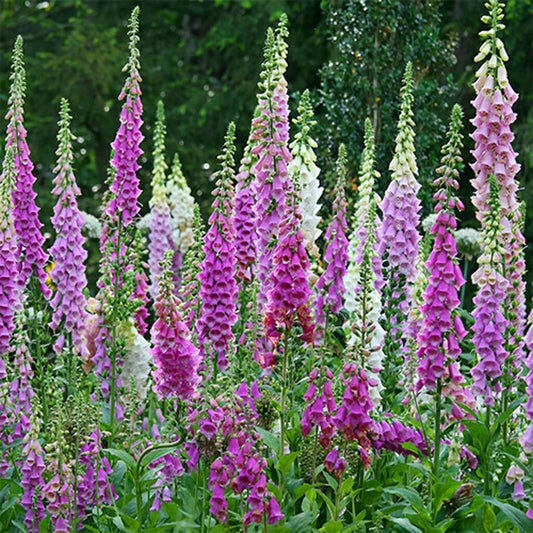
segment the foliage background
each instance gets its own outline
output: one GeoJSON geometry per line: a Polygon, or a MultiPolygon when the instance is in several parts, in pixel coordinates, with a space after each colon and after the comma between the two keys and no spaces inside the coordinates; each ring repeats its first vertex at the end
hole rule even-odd
{"type": "MultiPolygon", "coordinates": [[[[352,146],[350,164],[352,180],[358,169],[357,147],[363,144],[360,134],[365,116],[371,114],[360,90],[360,75],[345,80],[339,104],[352,118],[333,131],[327,115],[327,107],[319,96],[326,88],[328,63],[339,58],[351,35],[342,33],[329,15],[366,4],[361,0],[351,2],[332,0],[66,0],[3,0],[0,10],[0,103],[7,112],[10,54],[17,34],[24,36],[27,79],[26,125],[38,182],[36,186],[42,222],[48,226],[53,201],[50,192],[55,156],[59,99],[65,96],[71,101],[74,131],[78,138],[75,147],[77,179],[83,193],[80,202],[81,208],[97,216],[109,158],[110,145],[118,126],[119,105],[116,98],[123,79],[121,69],[127,58],[126,22],[134,5],[141,5],[140,40],[145,125],[141,177],[143,212],[147,209],[151,175],[152,127],[158,98],[164,99],[167,118],[167,159],[178,150],[187,179],[205,215],[210,203],[211,177],[229,120],[236,121],[238,148],[243,149],[254,108],[266,29],[285,11],[290,23],[288,81],[290,94],[296,96],[307,87],[314,91],[317,107],[318,136],[322,141],[321,165],[326,178],[336,154],[336,146],[342,141],[352,146]]],[[[465,134],[472,130],[468,121],[473,116],[471,83],[476,69],[472,61],[479,45],[480,16],[484,13],[483,0],[373,0],[365,3],[384,5],[391,24],[404,34],[398,43],[401,60],[397,60],[397,74],[388,72],[387,93],[382,100],[389,103],[391,120],[395,120],[404,58],[416,57],[432,66],[423,80],[429,87],[443,87],[440,109],[422,118],[420,128],[431,133],[425,137],[434,153],[442,139],[438,121],[447,122],[450,105],[459,100],[465,111],[465,134]],[[419,34],[421,20],[409,16],[409,12],[430,21],[432,31],[419,34]]],[[[504,40],[511,59],[508,64],[510,81],[520,97],[514,108],[519,117],[513,128],[517,138],[513,144],[520,155],[522,196],[528,207],[525,231],[527,242],[533,242],[533,105],[533,0],[507,0],[504,40]]],[[[387,169],[393,134],[389,133],[381,148],[383,183],[388,181],[387,169]]],[[[421,174],[427,182],[431,175],[431,157],[420,157],[421,174]]],[[[465,199],[471,192],[467,181],[473,177],[467,164],[462,180],[465,199]]],[[[462,217],[465,225],[475,225],[471,207],[462,217]]],[[[468,138],[465,149],[465,162],[472,161],[468,152],[474,144],[468,138]]],[[[417,103],[422,111],[433,103],[423,99],[417,103]]],[[[533,270],[532,252],[527,252],[529,271],[533,270]]],[[[291,102],[294,117],[296,100],[291,102]]]]}

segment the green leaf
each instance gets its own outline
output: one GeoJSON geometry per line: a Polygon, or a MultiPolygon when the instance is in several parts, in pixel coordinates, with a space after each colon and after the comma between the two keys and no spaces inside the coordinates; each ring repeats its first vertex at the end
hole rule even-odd
{"type": "Polygon", "coordinates": [[[147,453],[143,458],[141,464],[144,467],[164,456],[175,451],[181,445],[177,444],[175,446],[155,449],[147,453]]]}
{"type": "Polygon", "coordinates": [[[426,509],[423,501],[419,494],[413,489],[408,487],[385,487],[384,492],[402,497],[405,501],[409,502],[412,506],[419,510],[426,509]]]}
{"type": "Polygon", "coordinates": [[[517,527],[518,527],[521,533],[530,533],[533,527],[533,521],[527,517],[526,513],[509,504],[500,501],[492,497],[485,497],[485,502],[493,505],[502,511],[509,520],[517,527]]]}
{"type": "Polygon", "coordinates": [[[339,533],[341,532],[343,527],[343,523],[340,521],[328,521],[320,530],[321,532],[328,533],[339,533]]]}
{"type": "Polygon", "coordinates": [[[483,509],[483,524],[484,530],[488,533],[492,533],[497,522],[496,515],[492,509],[489,505],[485,505],[483,509]]]}
{"type": "Polygon", "coordinates": [[[308,533],[311,529],[312,524],[315,520],[315,515],[311,511],[307,511],[290,517],[286,523],[291,533],[308,533]]]}
{"type": "Polygon", "coordinates": [[[267,446],[278,454],[280,450],[280,442],[277,437],[270,432],[260,427],[256,426],[255,429],[267,446]]]}
{"type": "Polygon", "coordinates": [[[341,496],[345,494],[352,489],[354,483],[354,479],[353,477],[349,477],[342,482],[340,491],[341,495],[341,496]]]}
{"type": "Polygon", "coordinates": [[[134,458],[128,453],[122,450],[112,449],[104,449],[103,452],[116,457],[124,461],[125,463],[133,468],[135,468],[136,462],[134,458]]]}
{"type": "Polygon", "coordinates": [[[409,533],[423,533],[422,530],[413,525],[408,519],[404,518],[389,517],[391,521],[395,523],[399,528],[402,531],[406,531],[409,533]]]}
{"type": "Polygon", "coordinates": [[[282,474],[287,475],[290,470],[297,456],[298,456],[298,452],[291,452],[291,453],[281,456],[277,463],[277,468],[282,474]]]}
{"type": "Polygon", "coordinates": [[[476,421],[464,419],[463,422],[464,425],[468,430],[472,438],[473,444],[477,447],[479,451],[484,451],[490,441],[490,435],[485,425],[476,421]]]}

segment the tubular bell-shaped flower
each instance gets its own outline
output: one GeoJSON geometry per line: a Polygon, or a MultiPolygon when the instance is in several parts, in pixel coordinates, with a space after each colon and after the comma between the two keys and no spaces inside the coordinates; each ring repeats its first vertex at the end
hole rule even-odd
{"type": "Polygon", "coordinates": [[[170,215],[170,210],[167,198],[166,178],[165,173],[168,167],[165,161],[165,118],[163,101],[158,101],[156,120],[154,131],[154,148],[153,155],[154,159],[152,179],[152,197],[150,201],[151,215],[149,224],[150,230],[149,256],[150,286],[150,294],[155,301],[159,290],[158,285],[161,274],[161,263],[167,250],[172,249],[170,238],[171,234],[170,215]]]}
{"type": "Polygon", "coordinates": [[[500,260],[504,266],[505,276],[510,282],[503,310],[508,323],[508,328],[504,337],[506,348],[510,356],[508,362],[518,371],[524,356],[523,339],[525,324],[525,282],[523,278],[525,264],[522,252],[525,242],[522,232],[523,217],[519,199],[517,195],[518,185],[515,177],[520,168],[511,144],[514,138],[510,125],[517,119],[512,107],[518,97],[509,82],[505,65],[508,56],[503,43],[498,36],[505,27],[502,23],[504,5],[497,0],[491,0],[486,4],[490,13],[482,17],[482,21],[491,27],[479,33],[483,41],[479,54],[473,59],[477,62],[484,61],[476,74],[477,81],[473,84],[477,94],[472,104],[477,112],[472,122],[476,128],[472,136],[475,142],[475,147],[472,153],[475,161],[472,165],[476,178],[471,181],[475,191],[472,201],[477,210],[476,217],[484,227],[490,210],[489,201],[490,192],[489,175],[495,175],[501,213],[501,230],[498,234],[498,240],[505,249],[500,260]]]}
{"type": "MultiPolygon", "coordinates": [[[[310,100],[310,92],[306,89],[301,97],[298,108],[298,118],[293,121],[298,130],[290,147],[293,159],[288,166],[289,173],[298,184],[300,201],[300,208],[302,216],[301,227],[308,253],[317,257],[319,253],[316,241],[322,232],[318,227],[320,220],[318,213],[321,206],[318,202],[323,190],[318,179],[320,168],[315,164],[316,156],[313,149],[317,147],[317,143],[310,135],[310,130],[317,123],[312,118],[314,114],[310,100]]],[[[330,238],[326,237],[327,242],[330,238]]]]}
{"type": "Polygon", "coordinates": [[[420,362],[417,369],[419,378],[417,388],[434,389],[439,378],[445,388],[449,381],[457,385],[463,381],[457,360],[461,352],[459,343],[467,333],[462,322],[455,310],[460,303],[458,290],[465,282],[457,261],[457,249],[453,232],[458,224],[454,214],[455,208],[462,210],[464,206],[454,193],[459,187],[458,177],[460,172],[462,140],[461,127],[462,109],[456,104],[452,112],[447,144],[443,147],[442,165],[436,170],[439,175],[433,183],[437,189],[433,199],[437,202],[435,209],[437,217],[430,231],[435,237],[432,251],[426,264],[429,275],[428,285],[423,297],[424,302],[420,309],[424,319],[418,338],[419,347],[417,351],[420,362]]]}
{"type": "Polygon", "coordinates": [[[471,391],[488,406],[494,406],[494,393],[500,393],[502,389],[500,377],[502,373],[502,368],[509,354],[505,347],[505,332],[509,322],[504,313],[504,303],[510,287],[509,281],[503,274],[503,257],[506,250],[499,240],[499,235],[502,230],[501,211],[497,178],[493,175],[489,176],[490,187],[488,204],[490,208],[484,218],[484,225],[482,233],[482,243],[483,253],[478,259],[479,267],[472,276],[472,280],[478,287],[477,295],[472,299],[475,306],[473,313],[475,320],[473,328],[474,334],[473,341],[479,361],[471,370],[474,381],[471,391]]]}
{"type": "Polygon", "coordinates": [[[251,152],[259,158],[252,170],[254,177],[254,194],[256,198],[255,208],[258,234],[258,275],[260,282],[260,291],[258,295],[260,306],[264,305],[270,285],[270,273],[272,269],[272,242],[278,237],[280,224],[285,215],[286,205],[285,197],[290,186],[289,172],[287,166],[293,158],[287,146],[289,121],[288,122],[287,85],[284,75],[286,64],[286,49],[285,40],[287,36],[286,17],[282,17],[275,34],[269,27],[266,42],[264,68],[261,77],[260,87],[263,91],[258,97],[258,115],[252,122],[251,140],[256,143],[251,152]]]}
{"type": "Polygon", "coordinates": [[[198,204],[195,203],[193,213],[193,240],[185,255],[184,262],[184,275],[179,293],[182,302],[180,309],[186,315],[184,321],[189,329],[194,330],[193,324],[197,320],[199,313],[199,302],[198,295],[200,287],[198,277],[205,257],[205,253],[203,249],[203,244],[205,240],[205,227],[201,217],[198,204]]]}
{"type": "Polygon", "coordinates": [[[383,301],[387,304],[384,310],[382,324],[386,333],[385,347],[386,351],[385,366],[383,375],[385,388],[396,389],[398,381],[395,368],[400,364],[399,355],[405,352],[405,343],[408,333],[404,317],[409,314],[411,287],[416,275],[420,236],[418,230],[420,201],[416,195],[421,185],[416,181],[417,167],[414,150],[414,122],[412,118],[413,88],[412,66],[410,62],[406,65],[402,94],[402,99],[395,153],[389,168],[392,172],[391,182],[385,193],[381,206],[383,217],[380,234],[379,256],[382,258],[383,278],[389,280],[383,288],[383,301]]]}
{"type": "MultiPolygon", "coordinates": [[[[404,83],[402,90],[402,100],[395,154],[389,168],[392,172],[391,182],[386,191],[380,207],[383,213],[381,251],[387,254],[387,269],[404,275],[407,283],[411,283],[415,275],[415,259],[418,255],[420,236],[417,229],[419,219],[420,201],[417,196],[420,185],[415,178],[418,172],[414,150],[414,123],[412,117],[413,89],[412,66],[408,63],[405,70],[404,83]]],[[[398,290],[407,291],[407,287],[402,287],[398,290]]]]}
{"type": "Polygon", "coordinates": [[[81,232],[84,223],[84,219],[78,207],[76,197],[82,193],[77,185],[72,166],[73,153],[71,144],[73,137],[69,127],[71,118],[67,99],[61,99],[61,106],[58,138],[59,146],[56,153],[58,157],[55,173],[53,194],[58,197],[52,220],[57,237],[49,252],[55,265],[50,274],[52,282],[57,289],[50,303],[54,311],[50,325],[54,331],[62,324],[61,332],[56,343],[57,350],[64,345],[66,331],[71,334],[75,353],[82,353],[84,346],[81,335],[87,315],[85,308],[86,300],[83,291],[87,284],[84,261],[87,257],[87,252],[84,248],[85,239],[81,232]]]}
{"type": "Polygon", "coordinates": [[[309,344],[314,342],[315,330],[310,309],[310,302],[311,290],[309,286],[309,262],[303,236],[300,228],[301,218],[297,193],[294,189],[288,196],[287,213],[281,225],[279,239],[275,246],[273,253],[273,268],[271,276],[271,284],[265,309],[265,319],[267,335],[276,345],[283,333],[287,334],[297,316],[302,330],[302,339],[309,344]]]}
{"type": "MultiPolygon", "coordinates": [[[[15,180],[14,171],[14,157],[12,148],[8,147],[3,166],[2,176],[0,180],[0,354],[8,353],[12,334],[15,328],[14,317],[20,306],[20,289],[17,283],[18,273],[18,258],[17,240],[12,211],[13,206],[12,189],[15,180]]],[[[0,355],[0,381],[5,375],[5,362],[0,355]]]]}
{"type": "Polygon", "coordinates": [[[138,257],[132,245],[134,239],[132,222],[139,212],[138,199],[140,195],[139,180],[136,173],[140,166],[137,161],[142,152],[139,145],[144,138],[140,130],[142,123],[142,109],[140,85],[138,39],[138,22],[139,10],[137,6],[132,12],[129,23],[129,59],[123,70],[128,72],[125,84],[119,96],[119,100],[125,100],[121,110],[119,131],[112,145],[112,156],[108,179],[109,187],[104,198],[103,227],[100,243],[102,258],[100,265],[101,278],[98,283],[104,314],[99,317],[100,324],[95,342],[96,348],[94,359],[96,371],[102,382],[102,393],[105,398],[111,393],[111,404],[113,409],[115,394],[121,384],[119,369],[122,364],[119,343],[116,343],[116,327],[119,321],[128,319],[136,312],[140,331],[144,330],[144,305],[132,304],[131,299],[145,301],[145,294],[141,294],[140,288],[146,288],[144,273],[137,272],[131,259],[134,255],[138,257]],[[137,288],[138,282],[143,285],[137,288]]]}
{"type": "Polygon", "coordinates": [[[235,229],[235,254],[237,262],[237,278],[249,283],[253,280],[257,257],[257,221],[255,209],[255,198],[252,190],[253,178],[252,169],[257,162],[257,156],[252,153],[254,147],[257,143],[250,135],[241,160],[239,170],[236,176],[235,207],[234,225],[235,229]]]}
{"type": "Polygon", "coordinates": [[[154,304],[158,318],[152,327],[151,334],[154,347],[151,351],[156,367],[154,374],[154,388],[159,398],[175,397],[183,401],[189,401],[194,397],[199,380],[198,371],[200,360],[198,349],[192,344],[190,330],[183,322],[179,308],[179,300],[173,292],[171,251],[167,251],[161,266],[163,271],[159,284],[159,293],[154,304]]]}
{"type": "Polygon", "coordinates": [[[326,270],[319,278],[316,285],[317,298],[316,309],[317,322],[324,328],[327,312],[339,313],[343,306],[343,298],[345,290],[344,278],[348,260],[348,240],[346,236],[347,229],[346,216],[346,200],[344,191],[346,176],[346,149],[342,143],[339,148],[339,153],[337,163],[337,179],[334,191],[334,200],[333,207],[334,217],[326,232],[325,239],[328,244],[324,258],[326,265],[326,270]]]}
{"type": "Polygon", "coordinates": [[[228,355],[230,344],[234,337],[232,327],[237,319],[235,308],[237,293],[235,274],[236,268],[233,219],[234,207],[233,201],[234,157],[235,124],[230,122],[225,139],[223,154],[219,157],[221,169],[218,173],[218,180],[214,191],[213,212],[209,220],[210,226],[206,235],[204,248],[205,256],[198,278],[200,283],[199,298],[202,305],[196,328],[200,347],[203,355],[208,354],[215,359],[219,370],[225,370],[229,364],[228,355]]]}
{"type": "Polygon", "coordinates": [[[14,225],[18,241],[18,250],[17,257],[20,257],[18,283],[23,290],[31,276],[34,272],[40,284],[41,291],[48,300],[51,294],[51,290],[46,284],[47,274],[45,270],[47,255],[43,249],[44,238],[40,229],[42,225],[38,217],[38,209],[35,203],[36,194],[33,189],[36,179],[33,173],[34,166],[30,158],[30,153],[26,139],[27,133],[24,126],[24,103],[26,84],[23,54],[23,45],[22,36],[17,36],[12,56],[12,68],[10,93],[8,102],[9,110],[5,118],[8,122],[6,137],[6,157],[10,146],[12,150],[15,181],[12,187],[14,225]]]}
{"type": "Polygon", "coordinates": [[[167,194],[170,210],[170,222],[172,230],[171,237],[172,244],[175,251],[173,258],[173,280],[175,287],[175,293],[177,294],[182,281],[182,276],[187,274],[187,271],[183,264],[184,256],[193,243],[194,237],[194,229],[193,224],[194,216],[195,200],[191,193],[191,190],[183,173],[181,163],[177,151],[174,156],[170,174],[167,184],[167,194]]]}

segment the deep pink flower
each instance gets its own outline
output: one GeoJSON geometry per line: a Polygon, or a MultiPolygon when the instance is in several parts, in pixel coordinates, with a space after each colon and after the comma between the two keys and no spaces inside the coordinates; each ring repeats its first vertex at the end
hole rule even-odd
{"type": "Polygon", "coordinates": [[[232,328],[237,319],[235,308],[237,293],[235,277],[235,256],[233,214],[234,207],[232,182],[234,178],[233,162],[235,131],[235,126],[231,122],[226,136],[223,154],[221,158],[222,166],[216,188],[214,191],[213,212],[209,220],[210,226],[206,235],[204,249],[205,255],[198,278],[200,285],[199,296],[202,306],[196,329],[202,353],[215,358],[218,368],[223,371],[229,365],[228,354],[234,336],[232,328]]]}
{"type": "Polygon", "coordinates": [[[172,275],[170,268],[171,260],[169,256],[166,261],[165,269],[159,287],[160,291],[154,305],[158,317],[151,330],[152,342],[154,347],[150,350],[156,367],[154,374],[154,388],[159,398],[176,397],[183,401],[190,401],[195,395],[197,386],[200,381],[198,370],[200,360],[198,349],[192,344],[190,331],[182,321],[182,317],[178,308],[179,302],[173,291],[173,286],[170,280],[172,275]]]}
{"type": "Polygon", "coordinates": [[[455,238],[452,232],[458,226],[452,206],[461,205],[453,193],[460,186],[457,180],[458,168],[461,161],[460,151],[462,146],[461,124],[462,112],[457,104],[453,109],[447,143],[443,148],[442,166],[436,171],[439,175],[433,184],[438,188],[433,198],[437,201],[435,209],[437,216],[430,232],[435,238],[432,251],[426,264],[429,276],[428,285],[423,297],[424,301],[420,309],[424,319],[418,338],[419,347],[417,353],[420,360],[417,370],[419,378],[417,388],[433,389],[438,379],[451,378],[448,365],[461,354],[455,327],[459,330],[459,335],[464,335],[464,327],[460,318],[454,311],[459,304],[458,289],[466,282],[457,263],[457,251],[455,238]]]}
{"type": "Polygon", "coordinates": [[[9,110],[5,118],[8,122],[6,137],[6,157],[10,146],[13,152],[13,164],[15,181],[12,186],[13,210],[14,225],[18,241],[18,250],[17,257],[22,258],[18,264],[19,270],[18,282],[22,290],[26,285],[28,280],[34,272],[39,281],[41,290],[45,297],[49,298],[52,292],[46,284],[47,275],[45,269],[48,257],[43,248],[44,238],[40,230],[42,226],[38,217],[38,209],[35,203],[36,194],[33,189],[36,179],[33,173],[34,166],[30,158],[30,153],[26,139],[27,133],[24,126],[24,95],[26,87],[22,45],[22,37],[18,35],[12,57],[12,69],[10,94],[8,102],[9,110]]]}

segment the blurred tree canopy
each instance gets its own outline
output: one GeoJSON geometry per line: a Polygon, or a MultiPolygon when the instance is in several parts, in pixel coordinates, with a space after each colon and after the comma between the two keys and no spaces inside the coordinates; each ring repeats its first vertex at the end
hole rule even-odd
{"type": "MultiPolygon", "coordinates": [[[[125,78],[121,70],[127,59],[126,23],[133,6],[140,5],[140,43],[145,137],[141,174],[142,202],[147,207],[150,192],[152,136],[157,100],[164,99],[167,114],[167,160],[177,151],[189,183],[205,214],[210,203],[211,175],[215,168],[228,121],[236,121],[238,149],[246,142],[253,113],[267,27],[276,24],[282,11],[288,15],[290,34],[287,79],[292,97],[309,88],[317,93],[317,129],[324,177],[335,158],[338,141],[350,145],[350,171],[355,177],[362,143],[361,130],[366,115],[372,118],[379,134],[379,162],[388,180],[386,168],[392,154],[403,70],[407,60],[413,60],[417,84],[415,119],[417,126],[417,153],[423,183],[429,184],[452,103],[459,100],[465,112],[465,134],[471,133],[474,64],[473,59],[479,46],[480,17],[485,11],[483,0],[49,0],[3,0],[0,9],[0,101],[6,113],[9,87],[10,54],[17,34],[23,35],[27,76],[26,128],[37,177],[38,204],[42,209],[41,220],[46,224],[51,212],[51,181],[55,158],[59,98],[68,97],[72,107],[77,179],[82,190],[81,208],[97,215],[112,142],[118,127],[120,107],[117,98],[125,78]]],[[[508,65],[510,81],[521,97],[514,107],[519,117],[513,128],[521,169],[522,198],[528,203],[528,222],[533,216],[533,59],[533,0],[507,0],[504,39],[510,58],[508,65]]],[[[467,164],[462,179],[467,197],[472,174],[467,164]]],[[[472,141],[467,137],[464,162],[471,162],[472,141]]],[[[526,221],[526,239],[533,242],[533,226],[526,221]]],[[[430,208],[430,192],[425,185],[426,213],[430,208]]],[[[462,220],[474,224],[471,211],[462,220]]],[[[533,270],[531,255],[528,251],[529,271],[533,270]]],[[[293,118],[297,102],[291,100],[293,118]]]]}

